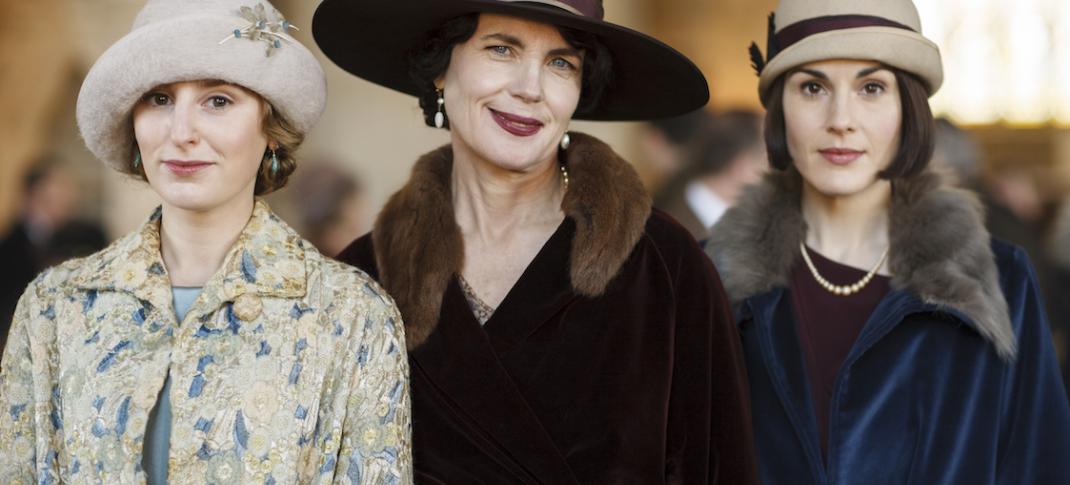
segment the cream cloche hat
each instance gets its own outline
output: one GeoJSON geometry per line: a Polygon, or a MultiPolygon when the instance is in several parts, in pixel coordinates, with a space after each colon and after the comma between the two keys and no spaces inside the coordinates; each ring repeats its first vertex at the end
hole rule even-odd
{"type": "Polygon", "coordinates": [[[922,35],[919,14],[911,0],[781,0],[775,12],[770,15],[766,58],[762,59],[761,53],[756,44],[751,45],[751,59],[759,75],[759,94],[763,105],[767,103],[770,86],[778,77],[792,68],[815,61],[839,59],[874,60],[914,74],[924,82],[930,96],[938,90],[944,80],[940,53],[936,44],[922,35]]]}
{"type": "Polygon", "coordinates": [[[132,30],[108,49],[94,64],[84,80],[77,100],[76,115],[80,132],[91,152],[111,167],[119,169],[134,160],[131,111],[139,99],[152,87],[175,82],[199,80],[218,80],[242,86],[259,94],[303,135],[317,122],[325,106],[326,82],[322,68],[309,50],[288,34],[293,28],[271,4],[263,0],[149,0],[135,19],[132,30]]]}

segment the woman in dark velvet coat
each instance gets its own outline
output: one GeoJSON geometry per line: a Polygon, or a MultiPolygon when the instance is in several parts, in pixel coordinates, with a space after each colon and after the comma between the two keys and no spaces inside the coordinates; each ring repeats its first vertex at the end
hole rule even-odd
{"type": "Polygon", "coordinates": [[[950,186],[927,167],[932,153],[933,120],[927,99],[941,84],[942,74],[938,48],[919,34],[918,14],[909,0],[782,1],[770,23],[770,43],[766,59],[752,46],[763,104],[767,107],[766,140],[771,164],[779,170],[749,192],[713,228],[707,250],[722,273],[726,290],[735,305],[748,369],[760,476],[765,484],[975,484],[1070,484],[1070,410],[1060,380],[1034,272],[1023,250],[989,238],[976,196],[950,186]]]}
{"type": "Polygon", "coordinates": [[[338,257],[367,271],[387,287],[402,311],[412,363],[415,474],[419,483],[753,484],[757,481],[739,336],[715,269],[685,229],[652,206],[634,170],[607,145],[592,137],[567,131],[570,119],[641,119],[676,114],[702,107],[708,97],[705,80],[692,63],[674,50],[646,36],[602,21],[602,2],[586,1],[327,0],[316,13],[312,31],[329,58],[362,78],[420,97],[428,125],[449,128],[451,143],[418,159],[408,183],[388,201],[371,234],[356,241],[338,257]]]}

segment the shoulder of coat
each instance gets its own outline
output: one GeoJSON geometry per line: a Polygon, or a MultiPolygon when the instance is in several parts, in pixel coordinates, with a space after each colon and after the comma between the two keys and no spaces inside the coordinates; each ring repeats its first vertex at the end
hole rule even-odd
{"type": "Polygon", "coordinates": [[[362,270],[351,265],[317,254],[316,256],[307,258],[308,272],[314,281],[310,281],[310,284],[318,285],[329,294],[334,295],[335,303],[340,299],[350,301],[355,305],[378,307],[382,306],[391,313],[397,312],[395,302],[381,285],[370,276],[362,270]]]}

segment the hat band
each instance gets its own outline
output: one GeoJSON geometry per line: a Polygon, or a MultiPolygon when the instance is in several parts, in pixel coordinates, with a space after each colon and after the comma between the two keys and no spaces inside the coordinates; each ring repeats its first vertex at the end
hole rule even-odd
{"type": "Polygon", "coordinates": [[[546,5],[558,8],[569,12],[575,15],[594,18],[599,20],[603,20],[603,10],[599,1],[595,0],[570,0],[566,1],[560,0],[499,0],[499,1],[515,3],[529,3],[546,5]]]}
{"type": "MultiPolygon", "coordinates": [[[[882,17],[862,15],[835,15],[818,17],[800,21],[780,29],[775,35],[777,51],[784,50],[810,36],[830,31],[867,27],[889,27],[917,32],[909,26],[882,17]]],[[[770,52],[769,57],[773,57],[776,53],[770,52]]]]}

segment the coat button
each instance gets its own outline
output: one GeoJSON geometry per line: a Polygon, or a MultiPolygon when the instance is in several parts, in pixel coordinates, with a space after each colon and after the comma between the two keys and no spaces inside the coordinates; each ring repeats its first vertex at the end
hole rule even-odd
{"type": "Polygon", "coordinates": [[[232,308],[235,315],[243,321],[250,322],[257,318],[262,311],[262,303],[260,298],[250,293],[246,293],[239,296],[234,302],[232,308]]]}

